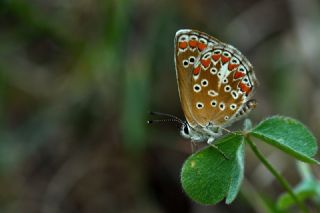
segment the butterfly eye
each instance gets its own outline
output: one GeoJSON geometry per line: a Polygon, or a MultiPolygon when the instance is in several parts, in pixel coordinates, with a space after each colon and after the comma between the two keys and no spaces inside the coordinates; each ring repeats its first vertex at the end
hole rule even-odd
{"type": "Polygon", "coordinates": [[[239,64],[239,60],[236,58],[232,58],[231,61],[232,64],[239,64]]]}
{"type": "Polygon", "coordinates": [[[223,56],[228,57],[228,58],[232,56],[231,55],[229,52],[225,51],[224,53],[223,51],[223,56]]]}
{"type": "Polygon", "coordinates": [[[213,54],[216,55],[223,53],[222,52],[222,51],[218,49],[219,50],[214,50],[213,54]]]}
{"type": "Polygon", "coordinates": [[[189,135],[189,130],[187,125],[184,125],[184,126],[183,130],[186,135],[189,135]]]}

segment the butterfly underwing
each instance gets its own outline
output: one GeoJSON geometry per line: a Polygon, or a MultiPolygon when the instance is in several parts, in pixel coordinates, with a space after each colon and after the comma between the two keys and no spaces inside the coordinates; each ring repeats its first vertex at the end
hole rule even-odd
{"type": "Polygon", "coordinates": [[[252,98],[255,92],[258,82],[254,72],[253,67],[246,57],[236,48],[202,32],[188,29],[184,29],[177,31],[174,42],[175,50],[174,55],[178,87],[180,100],[185,117],[187,122],[182,126],[181,133],[184,137],[189,138],[193,141],[197,142],[206,141],[210,144],[216,138],[222,134],[222,130],[229,125],[245,116],[254,109],[256,105],[256,101],[252,98]]]}

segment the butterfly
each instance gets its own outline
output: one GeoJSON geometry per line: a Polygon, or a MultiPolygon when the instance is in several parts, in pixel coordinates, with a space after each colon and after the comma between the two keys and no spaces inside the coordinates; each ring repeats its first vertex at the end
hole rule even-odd
{"type": "Polygon", "coordinates": [[[241,52],[231,45],[224,43],[213,37],[205,33],[195,30],[187,29],[183,29],[176,32],[174,43],[175,48],[174,55],[177,81],[180,100],[183,112],[186,119],[181,128],[181,134],[186,138],[190,139],[195,142],[200,142],[207,141],[208,144],[212,144],[215,139],[222,135],[222,130],[229,126],[236,121],[244,117],[256,107],[256,101],[252,98],[255,92],[258,82],[251,64],[245,56],[241,52]]]}

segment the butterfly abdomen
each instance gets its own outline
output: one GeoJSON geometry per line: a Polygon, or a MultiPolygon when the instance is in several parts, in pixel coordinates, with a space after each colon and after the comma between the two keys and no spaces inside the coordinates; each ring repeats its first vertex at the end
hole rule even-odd
{"type": "Polygon", "coordinates": [[[257,105],[256,100],[252,99],[252,100],[247,101],[241,109],[237,112],[236,117],[241,117],[247,114],[253,110],[256,106],[257,105]]]}

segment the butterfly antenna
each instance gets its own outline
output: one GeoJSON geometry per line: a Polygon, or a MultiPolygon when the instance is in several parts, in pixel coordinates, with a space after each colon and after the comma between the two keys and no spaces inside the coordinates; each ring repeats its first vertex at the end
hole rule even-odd
{"type": "Polygon", "coordinates": [[[187,123],[178,117],[170,114],[158,112],[151,111],[150,113],[151,115],[155,115],[164,116],[172,118],[173,119],[168,119],[166,120],[170,120],[174,121],[175,120],[177,122],[181,123],[183,125],[187,123]]]}
{"type": "Polygon", "coordinates": [[[176,122],[180,124],[184,124],[180,122],[182,121],[175,119],[157,119],[155,120],[148,120],[147,123],[150,124],[154,123],[169,122],[176,122]]]}

